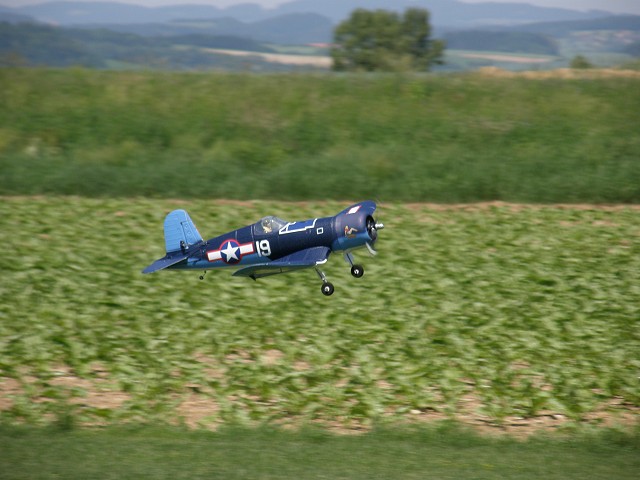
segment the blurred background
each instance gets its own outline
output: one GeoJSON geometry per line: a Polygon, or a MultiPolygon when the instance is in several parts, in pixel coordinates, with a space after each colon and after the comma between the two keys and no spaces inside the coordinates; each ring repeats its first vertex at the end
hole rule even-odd
{"type": "Polygon", "coordinates": [[[401,12],[410,7],[426,8],[430,13],[434,37],[446,41],[445,63],[436,67],[435,71],[463,71],[484,66],[496,66],[510,70],[549,69],[569,66],[576,56],[583,57],[588,65],[606,67],[632,64],[640,54],[640,6],[634,0],[568,0],[555,2],[544,0],[493,2],[450,0],[394,1],[376,0],[311,2],[306,0],[237,2],[227,1],[144,0],[124,2],[47,2],[31,0],[3,0],[0,4],[0,64],[48,65],[53,66],[78,65],[114,69],[150,69],[195,70],[217,69],[251,71],[325,70],[330,68],[328,48],[332,41],[334,28],[358,8],[401,12]]]}

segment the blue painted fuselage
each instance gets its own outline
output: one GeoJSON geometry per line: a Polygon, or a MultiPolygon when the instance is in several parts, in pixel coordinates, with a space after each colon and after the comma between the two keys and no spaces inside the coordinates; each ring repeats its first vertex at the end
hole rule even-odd
{"type": "Polygon", "coordinates": [[[254,279],[311,267],[315,267],[323,282],[322,293],[330,296],[334,290],[318,266],[326,262],[331,252],[342,252],[352,265],[352,275],[361,277],[364,271],[362,266],[353,264],[352,251],[365,246],[374,254],[373,245],[377,238],[377,232],[385,226],[376,223],[373,217],[376,206],[375,202],[365,201],[354,205],[331,217],[316,218],[294,222],[288,222],[273,216],[264,217],[256,223],[204,241],[187,212],[183,210],[174,210],[167,215],[164,223],[166,255],[145,268],[142,273],[151,273],[165,269],[181,270],[190,269],[206,270],[229,267],[237,269],[233,276],[245,276],[254,279]]]}
{"type": "Polygon", "coordinates": [[[204,270],[227,267],[240,267],[265,263],[284,257],[297,251],[319,246],[330,247],[333,241],[333,216],[289,225],[290,226],[300,226],[304,223],[304,228],[287,231],[279,231],[265,232],[258,223],[250,226],[244,227],[206,241],[200,245],[191,247],[194,251],[184,262],[173,265],[171,269],[197,269],[204,270]]]}

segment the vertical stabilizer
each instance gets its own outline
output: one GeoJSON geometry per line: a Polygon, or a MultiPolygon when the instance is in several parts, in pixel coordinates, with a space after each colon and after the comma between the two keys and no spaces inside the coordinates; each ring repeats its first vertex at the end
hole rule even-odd
{"type": "Polygon", "coordinates": [[[166,250],[167,254],[178,252],[184,253],[185,249],[195,244],[202,242],[203,240],[195,225],[188,214],[185,210],[174,210],[166,216],[164,223],[164,233],[166,250]]]}

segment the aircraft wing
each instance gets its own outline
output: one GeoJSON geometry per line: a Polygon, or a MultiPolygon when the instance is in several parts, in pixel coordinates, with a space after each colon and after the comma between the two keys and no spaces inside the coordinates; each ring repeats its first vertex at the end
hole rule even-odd
{"type": "Polygon", "coordinates": [[[181,254],[183,255],[167,256],[161,259],[157,260],[142,271],[145,274],[152,273],[156,271],[164,269],[181,262],[188,258],[190,254],[181,254]]]}
{"type": "Polygon", "coordinates": [[[262,263],[249,266],[236,271],[233,276],[244,276],[249,277],[255,280],[260,278],[278,274],[285,273],[307,268],[314,267],[327,261],[330,251],[329,247],[312,247],[267,263],[262,263]]]}

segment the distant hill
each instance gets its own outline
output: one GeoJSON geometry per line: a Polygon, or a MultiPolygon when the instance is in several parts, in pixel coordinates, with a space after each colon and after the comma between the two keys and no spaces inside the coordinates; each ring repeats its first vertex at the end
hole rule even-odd
{"type": "Polygon", "coordinates": [[[626,15],[624,16],[610,16],[596,19],[556,22],[537,23],[507,28],[509,32],[534,33],[552,37],[561,45],[561,49],[568,52],[582,53],[607,52],[620,52],[634,55],[634,49],[631,44],[640,42],[640,15],[626,15]]]}
{"type": "MultiPolygon", "coordinates": [[[[455,8],[459,25],[467,21],[477,26],[472,28],[450,27],[436,29],[436,38],[443,38],[451,50],[495,52],[551,56],[555,66],[561,66],[576,54],[613,52],[619,57],[638,55],[640,40],[640,15],[609,15],[593,18],[603,12],[576,12],[564,9],[546,9],[518,4],[464,4],[456,0],[399,0],[390,5],[390,0],[328,0],[321,2],[309,0],[294,0],[270,11],[254,4],[244,4],[224,9],[204,5],[152,8],[116,3],[53,2],[16,9],[0,6],[0,65],[17,64],[62,66],[81,65],[100,68],[225,69],[247,69],[247,64],[255,61],[258,70],[273,70],[274,66],[258,59],[248,60],[219,53],[225,50],[272,53],[271,45],[282,52],[292,51],[290,46],[331,42],[336,19],[357,7],[402,9],[412,4],[425,5],[434,12],[432,20],[451,17],[450,9],[455,8]],[[560,18],[565,15],[571,20],[532,22],[536,18],[560,18]],[[59,27],[41,23],[46,20],[57,22],[59,27]],[[303,13],[309,8],[316,13],[303,13]],[[526,17],[531,22],[522,23],[526,17]]],[[[466,62],[442,67],[457,70],[473,68],[478,64],[466,62]]],[[[485,55],[482,62],[494,62],[485,55]]]]}
{"type": "Polygon", "coordinates": [[[99,58],[95,57],[85,45],[65,34],[62,30],[48,26],[33,24],[23,24],[17,25],[6,23],[0,23],[0,66],[32,65],[37,66],[56,66],[61,67],[75,65],[81,65],[91,67],[101,67],[101,62],[99,58]]]}
{"type": "Polygon", "coordinates": [[[636,57],[640,57],[640,41],[629,44],[623,50],[623,52],[636,57]]]}
{"type": "Polygon", "coordinates": [[[165,23],[117,24],[79,25],[83,28],[103,27],[113,31],[132,33],[143,36],[165,36],[198,34],[219,36],[228,35],[247,38],[260,42],[265,42],[285,44],[300,44],[329,42],[332,38],[333,26],[328,18],[315,14],[288,14],[264,20],[247,23],[229,17],[212,19],[190,19],[186,18],[165,23]]]}
{"type": "Polygon", "coordinates": [[[524,25],[509,27],[509,30],[515,31],[532,32],[556,36],[567,36],[574,32],[583,31],[610,31],[614,30],[633,31],[640,31],[640,15],[617,15],[615,16],[607,16],[593,19],[565,21],[546,22],[532,23],[524,25]]]}
{"type": "Polygon", "coordinates": [[[61,25],[167,23],[177,19],[191,18],[206,19],[225,17],[244,22],[254,22],[289,14],[312,13],[326,17],[335,24],[346,18],[355,8],[380,9],[401,11],[416,6],[428,9],[432,15],[432,23],[436,26],[447,26],[461,28],[491,25],[512,25],[537,22],[593,19],[610,14],[603,11],[593,11],[585,12],[560,8],[542,7],[525,4],[491,2],[470,4],[457,0],[293,0],[272,9],[266,9],[256,4],[247,3],[226,8],[204,5],[169,6],[152,8],[122,3],[110,2],[85,3],[79,2],[49,2],[36,5],[30,5],[13,9],[17,13],[31,16],[41,21],[61,25]]]}
{"type": "Polygon", "coordinates": [[[452,49],[499,52],[519,53],[545,55],[558,55],[559,51],[557,42],[548,36],[536,33],[524,32],[503,32],[471,30],[473,31],[461,31],[449,32],[443,36],[447,47],[452,49]]]}
{"type": "MultiPolygon", "coordinates": [[[[0,66],[53,66],[57,67],[82,66],[93,68],[132,68],[173,70],[214,69],[247,70],[247,61],[240,58],[210,53],[206,49],[225,49],[260,52],[273,52],[273,50],[250,39],[228,36],[187,35],[181,36],[157,36],[143,37],[129,33],[114,32],[106,29],[84,29],[60,27],[29,23],[18,25],[0,22],[0,66]]],[[[271,71],[288,69],[257,59],[252,59],[252,68],[271,71]]]]}
{"type": "Polygon", "coordinates": [[[27,15],[16,13],[7,9],[0,7],[0,22],[14,23],[18,23],[37,22],[34,18],[27,15]]]}
{"type": "Polygon", "coordinates": [[[264,41],[279,43],[303,44],[316,43],[324,43],[331,42],[333,35],[333,25],[327,17],[313,13],[290,13],[271,18],[252,24],[254,37],[264,41]]]}
{"type": "Polygon", "coordinates": [[[524,25],[499,27],[497,26],[480,28],[472,30],[448,30],[441,35],[450,49],[520,53],[532,53],[546,55],[570,55],[615,52],[633,55],[637,49],[631,45],[640,42],[640,16],[628,15],[620,15],[584,20],[532,23],[524,25]]]}
{"type": "Polygon", "coordinates": [[[432,15],[432,23],[437,26],[445,26],[466,27],[482,25],[503,25],[536,22],[595,18],[608,14],[608,12],[598,11],[585,12],[560,8],[542,7],[526,4],[504,2],[466,3],[456,0],[326,0],[320,2],[315,0],[296,0],[280,5],[277,12],[312,11],[331,18],[335,22],[339,22],[348,16],[350,12],[357,8],[394,10],[403,11],[407,8],[416,6],[428,9],[432,15]]]}

